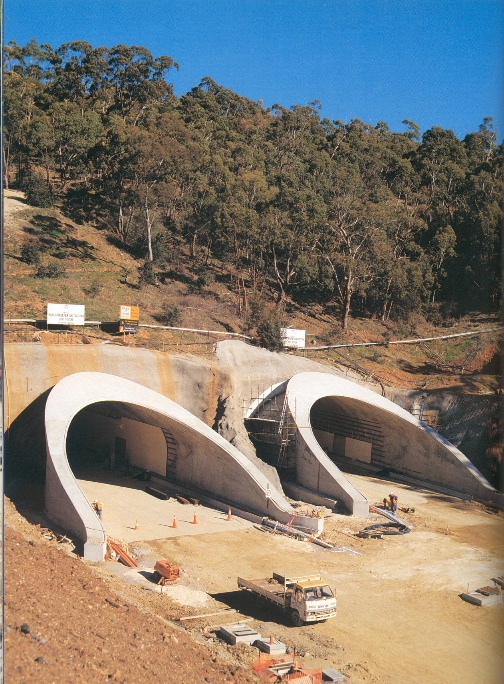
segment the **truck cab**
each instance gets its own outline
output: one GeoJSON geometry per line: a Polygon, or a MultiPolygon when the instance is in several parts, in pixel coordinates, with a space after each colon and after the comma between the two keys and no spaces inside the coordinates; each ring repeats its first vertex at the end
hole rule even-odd
{"type": "Polygon", "coordinates": [[[303,580],[301,579],[293,581],[291,588],[290,599],[290,615],[291,621],[294,625],[298,626],[304,622],[320,622],[335,616],[337,603],[336,599],[332,590],[328,585],[321,582],[321,577],[303,580]]]}
{"type": "Polygon", "coordinates": [[[251,592],[256,595],[281,607],[289,616],[291,623],[295,626],[299,626],[304,623],[321,622],[336,616],[336,599],[329,585],[323,582],[319,575],[305,577],[289,578],[274,572],[272,577],[250,580],[238,577],[238,587],[251,592]]]}

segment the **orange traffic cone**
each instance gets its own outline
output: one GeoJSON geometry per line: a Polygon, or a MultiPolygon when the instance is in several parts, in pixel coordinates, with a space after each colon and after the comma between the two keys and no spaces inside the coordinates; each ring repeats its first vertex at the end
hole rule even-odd
{"type": "Polygon", "coordinates": [[[174,514],[172,528],[176,528],[178,527],[176,517],[174,514]]]}
{"type": "Polygon", "coordinates": [[[232,516],[231,508],[229,506],[228,511],[227,520],[231,520],[233,519],[232,516]]]}
{"type": "Polygon", "coordinates": [[[194,515],[194,517],[192,523],[193,524],[198,524],[197,516],[195,512],[194,515]]]}
{"type": "Polygon", "coordinates": [[[138,521],[139,520],[136,520],[134,528],[136,530],[140,529],[140,527],[138,521]]]}

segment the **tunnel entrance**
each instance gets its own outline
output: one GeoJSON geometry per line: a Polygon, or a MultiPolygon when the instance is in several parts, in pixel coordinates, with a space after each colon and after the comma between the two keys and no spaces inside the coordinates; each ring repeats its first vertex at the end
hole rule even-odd
{"type": "Polygon", "coordinates": [[[123,472],[148,471],[174,482],[176,478],[177,454],[177,442],[168,424],[166,419],[147,409],[122,402],[99,402],[89,405],[76,414],[69,427],[67,438],[67,454],[69,463],[76,476],[80,477],[90,470],[122,471],[123,472]]]}
{"type": "MultiPolygon", "coordinates": [[[[66,377],[52,389],[46,403],[45,416],[47,455],[46,467],[45,500],[47,515],[53,522],[63,525],[83,541],[85,557],[102,560],[106,533],[83,490],[76,481],[70,465],[99,463],[103,467],[114,468],[118,462],[126,462],[176,482],[177,487],[188,487],[220,505],[237,507],[254,515],[272,514],[281,522],[291,519],[294,510],[281,493],[251,461],[208,425],[167,397],[125,378],[94,372],[80,372],[66,377]]],[[[309,527],[314,523],[310,518],[301,516],[304,525],[309,527]]]]}
{"type": "Polygon", "coordinates": [[[343,470],[351,472],[377,472],[387,467],[386,459],[385,438],[382,422],[377,415],[376,410],[372,412],[366,409],[362,402],[334,396],[326,396],[315,402],[310,410],[310,421],[315,438],[329,458],[343,470]]]}

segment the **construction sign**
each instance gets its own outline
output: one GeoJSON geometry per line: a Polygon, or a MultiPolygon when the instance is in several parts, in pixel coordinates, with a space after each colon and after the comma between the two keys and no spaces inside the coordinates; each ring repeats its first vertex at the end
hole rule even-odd
{"type": "Polygon", "coordinates": [[[138,324],[139,318],[139,306],[129,306],[121,305],[120,307],[119,320],[136,321],[138,324]]]}
{"type": "Polygon", "coordinates": [[[139,322],[139,306],[130,306],[120,305],[119,324],[119,332],[126,333],[126,332],[133,333],[137,333],[139,328],[138,326],[139,322]]]}
{"type": "Polygon", "coordinates": [[[85,305],[80,305],[65,304],[47,303],[47,325],[85,325],[85,305]]]}
{"type": "Polygon", "coordinates": [[[281,328],[281,336],[284,347],[289,348],[304,348],[306,345],[305,336],[306,338],[306,331],[304,330],[288,328],[281,328]]]}

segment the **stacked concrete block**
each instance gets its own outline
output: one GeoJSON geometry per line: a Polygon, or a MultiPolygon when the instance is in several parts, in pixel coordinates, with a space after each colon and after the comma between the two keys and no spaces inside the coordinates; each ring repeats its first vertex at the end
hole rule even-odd
{"type": "Polygon", "coordinates": [[[273,636],[268,639],[258,639],[256,644],[259,649],[264,652],[270,654],[285,654],[287,650],[286,644],[276,640],[273,636]]]}
{"type": "Polygon", "coordinates": [[[322,682],[347,682],[346,677],[341,673],[333,668],[327,668],[322,671],[322,682]]]}

